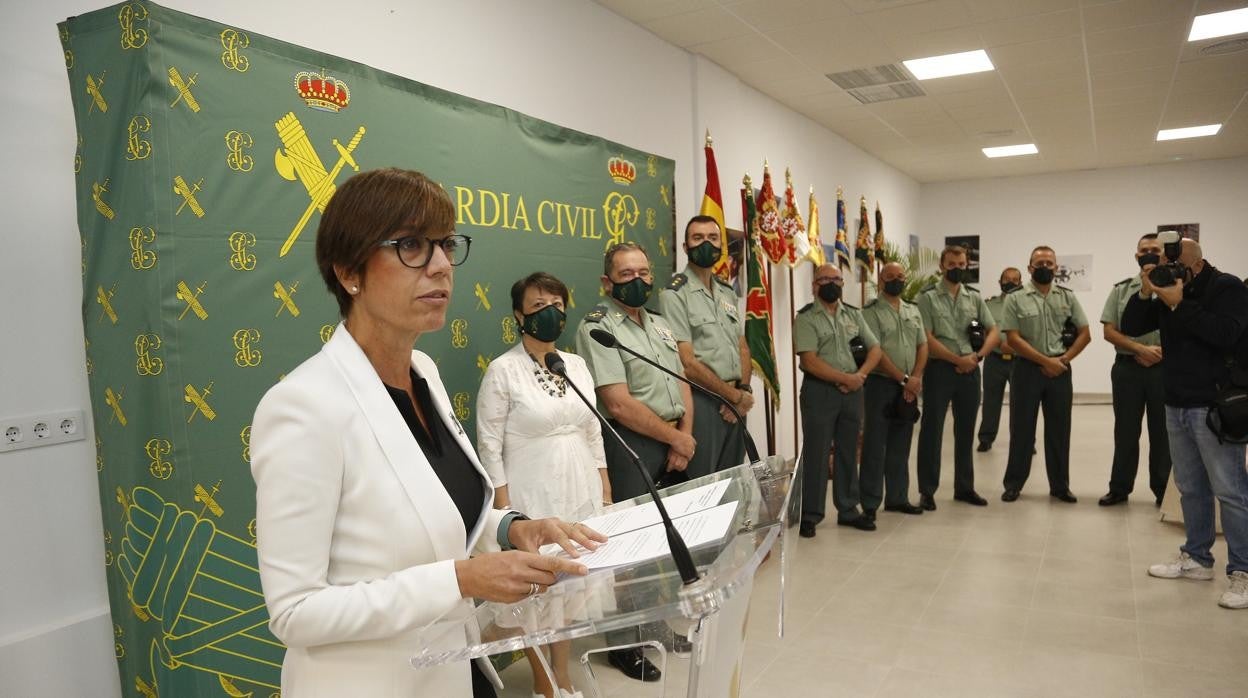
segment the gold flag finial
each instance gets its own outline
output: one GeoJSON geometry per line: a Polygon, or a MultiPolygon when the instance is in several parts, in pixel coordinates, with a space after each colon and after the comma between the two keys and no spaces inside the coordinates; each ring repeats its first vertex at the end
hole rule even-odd
{"type": "Polygon", "coordinates": [[[752,180],[749,174],[747,172],[743,177],[743,186],[748,190],[752,192],[752,180]]]}
{"type": "Polygon", "coordinates": [[[705,147],[712,147],[713,143],[713,140],[710,133],[708,128],[705,135],[705,147]]]}
{"type": "Polygon", "coordinates": [[[789,167],[786,167],[785,174],[786,184],[791,187],[792,183],[791,171],[789,167]]]}
{"type": "Polygon", "coordinates": [[[864,208],[866,204],[866,202],[865,195],[861,195],[863,196],[860,196],[860,203],[864,208]]]}
{"type": "Polygon", "coordinates": [[[809,192],[813,197],[814,192],[814,188],[812,183],[809,188],[809,192]]]}
{"type": "Polygon", "coordinates": [[[769,162],[767,158],[765,158],[764,163],[764,168],[765,172],[769,171],[769,162]]]}
{"type": "Polygon", "coordinates": [[[839,185],[837,187],[837,197],[839,198],[843,198],[843,186],[839,185]]]}
{"type": "Polygon", "coordinates": [[[877,211],[878,211],[880,207],[879,204],[878,200],[876,201],[876,205],[875,207],[877,211]]]}

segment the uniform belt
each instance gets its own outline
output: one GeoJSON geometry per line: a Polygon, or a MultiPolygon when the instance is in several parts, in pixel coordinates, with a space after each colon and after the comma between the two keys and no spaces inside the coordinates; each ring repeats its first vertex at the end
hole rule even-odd
{"type": "Polygon", "coordinates": [[[1010,354],[998,352],[996,355],[999,358],[1004,361],[1012,361],[1014,357],[1014,354],[1010,354]]]}
{"type": "Polygon", "coordinates": [[[674,428],[678,426],[679,420],[677,419],[675,420],[665,420],[665,423],[669,426],[673,427],[674,428]]]}
{"type": "Polygon", "coordinates": [[[1131,354],[1117,354],[1115,360],[1115,364],[1120,362],[1125,363],[1129,362],[1134,363],[1135,361],[1135,356],[1131,354]]]}

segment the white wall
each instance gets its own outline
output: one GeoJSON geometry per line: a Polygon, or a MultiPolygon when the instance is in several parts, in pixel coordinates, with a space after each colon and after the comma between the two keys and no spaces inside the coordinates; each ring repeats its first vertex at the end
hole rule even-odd
{"type": "MultiPolygon", "coordinates": [[[[379,0],[356,0],[344,16],[341,3],[166,0],[165,5],[354,60],[675,159],[678,221],[695,213],[701,196],[703,128],[714,131],[730,223],[741,225],[733,193],[747,168],[759,180],[762,158],[769,157],[781,179],[785,164],[793,166],[803,193],[814,182],[828,221],[837,184],[844,184],[852,215],[860,192],[881,201],[895,240],[914,231],[919,198],[918,185],[810,121],[782,107],[712,65],[666,43],[597,5],[579,0],[484,1],[387,3],[379,0]],[[347,17],[326,32],[324,17],[347,17]]],[[[0,142],[7,159],[0,178],[0,205],[8,212],[0,270],[6,307],[0,330],[0,416],[20,415],[70,407],[89,410],[81,323],[81,278],[70,161],[75,150],[75,129],[55,22],[103,5],[87,0],[49,0],[6,7],[6,19],[17,28],[0,47],[0,60],[9,70],[11,103],[0,115],[0,142]]],[[[102,561],[104,553],[91,437],[85,442],[0,455],[0,561],[0,669],[7,695],[120,695],[112,653],[102,561]]],[[[783,376],[789,372],[787,277],[777,284],[777,342],[783,376]]],[[[799,305],[809,299],[809,270],[798,272],[799,305]]],[[[792,436],[779,438],[782,453],[794,455],[792,436]]],[[[793,386],[785,384],[785,407],[792,405],[793,386]]],[[[761,438],[761,419],[755,419],[755,433],[761,438]]]]}
{"type": "Polygon", "coordinates": [[[1158,224],[1199,223],[1206,258],[1218,268],[1241,277],[1248,275],[1248,245],[1245,237],[1248,214],[1248,158],[1229,159],[1056,174],[923,184],[918,224],[923,244],[938,249],[949,234],[977,234],[981,236],[981,288],[988,296],[998,292],[996,282],[1001,270],[1010,265],[1025,269],[1031,248],[1046,243],[1062,254],[1093,254],[1093,290],[1077,294],[1092,324],[1093,343],[1074,364],[1074,391],[1109,394],[1113,347],[1101,338],[1100,313],[1111,285],[1138,271],[1133,255],[1139,235],[1155,231],[1158,224]]]}

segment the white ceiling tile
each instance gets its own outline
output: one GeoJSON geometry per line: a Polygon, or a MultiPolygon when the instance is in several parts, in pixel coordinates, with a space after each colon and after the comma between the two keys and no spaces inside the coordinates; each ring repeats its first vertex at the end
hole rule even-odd
{"type": "Polygon", "coordinates": [[[1151,104],[1158,108],[1164,103],[1168,92],[1164,89],[1137,86],[1124,88],[1110,89],[1106,88],[1094,90],[1092,94],[1092,106],[1098,111],[1106,107],[1118,105],[1142,103],[1151,104]]]}
{"type": "Polygon", "coordinates": [[[952,113],[956,110],[1001,104],[1011,105],[1009,93],[1001,82],[997,81],[985,85],[981,87],[953,92],[932,94],[932,98],[952,113]]]}
{"type": "Polygon", "coordinates": [[[1089,68],[1092,76],[1149,68],[1174,66],[1179,54],[1178,41],[1117,53],[1089,55],[1089,68]]]}
{"type": "Polygon", "coordinates": [[[1211,57],[1180,63],[1174,75],[1175,81],[1175,92],[1181,94],[1196,91],[1204,91],[1221,87],[1232,88],[1248,88],[1248,51],[1238,53],[1211,57]]]}
{"type": "Polygon", "coordinates": [[[999,72],[1006,83],[1012,89],[1018,86],[1041,82],[1048,82],[1053,80],[1086,79],[1086,63],[1080,57],[1066,60],[1028,62],[999,68],[999,72]]]}
{"type": "Polygon", "coordinates": [[[970,19],[962,0],[930,0],[926,2],[864,13],[859,15],[867,24],[880,35],[910,35],[963,26],[969,23],[970,19]]]}
{"type": "Polygon", "coordinates": [[[1074,0],[965,0],[969,11],[974,21],[986,21],[1049,13],[1076,8],[1079,4],[1074,0]]]}
{"type": "Polygon", "coordinates": [[[703,55],[731,72],[738,65],[766,60],[773,60],[785,56],[785,51],[761,35],[753,33],[736,37],[692,45],[688,48],[691,52],[703,55]]]}
{"type": "Polygon", "coordinates": [[[1094,96],[1099,91],[1112,90],[1137,87],[1149,88],[1155,90],[1165,91],[1169,85],[1173,76],[1173,69],[1169,67],[1155,67],[1129,71],[1093,76],[1091,83],[1094,96]]]}
{"type": "Polygon", "coordinates": [[[882,42],[903,60],[959,53],[984,48],[983,44],[977,31],[973,27],[963,26],[954,28],[909,35],[886,33],[881,34],[882,42]]]}
{"type": "Polygon", "coordinates": [[[1152,23],[1181,20],[1186,21],[1193,5],[1189,2],[1181,2],[1174,0],[1121,0],[1085,8],[1082,12],[1085,31],[1092,33],[1152,23]]]}
{"type": "Polygon", "coordinates": [[[991,47],[1080,35],[1081,29],[1078,10],[1067,10],[1062,12],[1024,17],[1013,17],[980,24],[977,28],[986,46],[991,47]]]}
{"type": "Polygon", "coordinates": [[[642,23],[659,18],[716,6],[716,0],[595,0],[599,4],[636,23],[642,23]]]}
{"type": "Polygon", "coordinates": [[[681,47],[685,47],[753,33],[753,29],[741,20],[717,7],[713,7],[661,18],[642,23],[645,28],[669,42],[681,47]]]}
{"type": "Polygon", "coordinates": [[[895,63],[899,58],[885,47],[872,30],[854,16],[841,20],[818,22],[771,32],[767,36],[820,73],[829,73],[895,63]]]}
{"type": "Polygon", "coordinates": [[[838,0],[734,0],[721,3],[724,9],[763,32],[820,21],[848,16],[852,14],[851,10],[838,0]]]}
{"type": "Polygon", "coordinates": [[[1155,127],[1161,117],[1165,100],[1163,95],[1144,93],[1137,99],[1106,100],[1094,97],[1093,105],[1094,113],[1098,119],[1103,118],[1111,119],[1133,117],[1147,123],[1155,127]]]}
{"type": "Polygon", "coordinates": [[[1002,85],[1000,76],[994,71],[926,80],[918,83],[927,94],[934,95],[949,94],[958,92],[983,89],[995,87],[1002,85]]]}
{"type": "Polygon", "coordinates": [[[753,85],[760,84],[766,84],[774,81],[789,80],[799,77],[807,76],[809,71],[804,64],[793,58],[786,56],[776,59],[743,64],[734,69],[735,74],[743,80],[753,85]]]}
{"type": "Polygon", "coordinates": [[[1142,47],[1165,45],[1172,45],[1178,41],[1185,40],[1188,29],[1187,23],[1175,21],[1157,23],[1087,34],[1087,49],[1089,56],[1138,50],[1142,47]]]}
{"type": "Polygon", "coordinates": [[[987,50],[990,57],[999,68],[1016,66],[1030,63],[1069,60],[1081,60],[1083,56],[1083,43],[1081,38],[1076,36],[1067,36],[993,47],[987,50]]]}
{"type": "Polygon", "coordinates": [[[1178,98],[1172,95],[1166,106],[1160,128],[1165,129],[1225,122],[1232,114],[1232,110],[1242,102],[1244,94],[1242,90],[1220,90],[1216,91],[1192,93],[1178,98]]]}

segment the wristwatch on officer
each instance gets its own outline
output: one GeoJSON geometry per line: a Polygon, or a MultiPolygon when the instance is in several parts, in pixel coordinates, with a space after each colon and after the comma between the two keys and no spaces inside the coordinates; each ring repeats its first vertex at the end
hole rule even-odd
{"type": "Polygon", "coordinates": [[[910,374],[904,374],[904,378],[900,381],[900,385],[904,388],[908,383],[911,377],[910,374]]]}
{"type": "Polygon", "coordinates": [[[752,387],[748,383],[744,383],[741,381],[735,381],[735,387],[739,390],[752,394],[752,387]]]}

